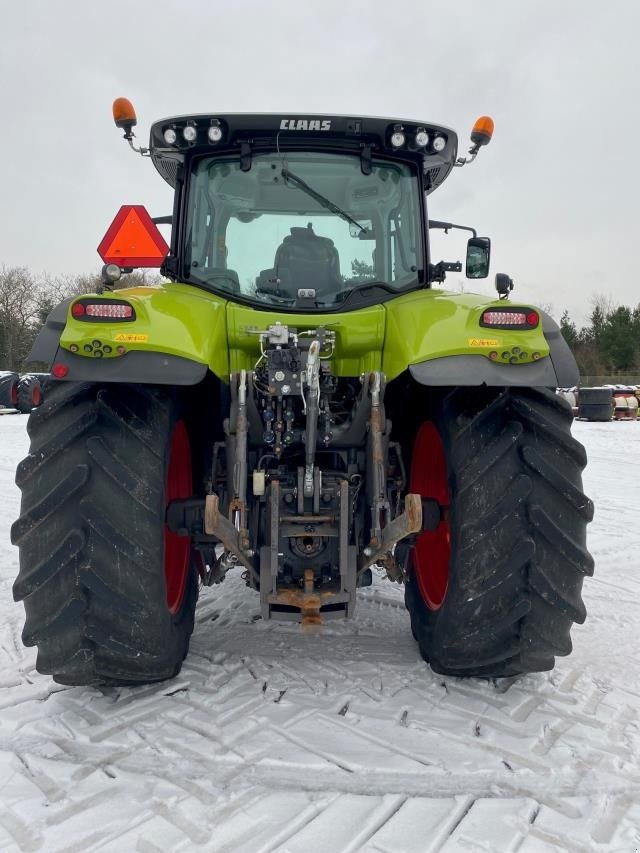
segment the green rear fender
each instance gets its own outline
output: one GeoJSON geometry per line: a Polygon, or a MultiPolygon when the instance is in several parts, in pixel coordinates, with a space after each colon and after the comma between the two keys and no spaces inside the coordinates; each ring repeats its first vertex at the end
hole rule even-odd
{"type": "Polygon", "coordinates": [[[390,380],[408,368],[413,378],[422,385],[446,386],[461,385],[568,387],[577,383],[579,378],[577,367],[556,323],[545,313],[528,305],[504,300],[491,300],[476,294],[460,294],[437,290],[421,290],[385,303],[387,317],[383,364],[383,369],[390,380]],[[493,307],[503,309],[509,307],[537,310],[541,321],[535,329],[509,330],[483,327],[480,323],[483,312],[493,307]]]}
{"type": "Polygon", "coordinates": [[[422,290],[386,303],[387,321],[383,368],[389,378],[395,377],[409,366],[429,360],[460,356],[480,356],[491,362],[490,353],[498,353],[498,363],[511,364],[514,357],[519,365],[539,360],[549,355],[549,348],[541,325],[532,330],[498,330],[482,327],[480,321],[483,311],[492,307],[506,308],[509,302],[488,300],[477,294],[454,294],[446,291],[422,290]]]}
{"type": "Polygon", "coordinates": [[[121,289],[107,296],[116,300],[125,300],[133,306],[136,316],[134,322],[90,322],[74,319],[69,304],[65,327],[60,337],[60,348],[94,360],[96,351],[101,352],[100,361],[124,361],[128,355],[158,353],[182,358],[206,366],[220,378],[229,375],[229,362],[226,335],[226,300],[187,285],[172,284],[168,286],[121,289]]]}

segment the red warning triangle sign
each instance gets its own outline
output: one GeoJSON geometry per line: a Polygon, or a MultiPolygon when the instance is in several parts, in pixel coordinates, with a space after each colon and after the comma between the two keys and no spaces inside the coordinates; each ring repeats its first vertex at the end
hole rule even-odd
{"type": "Polygon", "coordinates": [[[121,267],[160,267],[169,250],[169,248],[157,227],[152,221],[144,206],[140,205],[124,205],[120,209],[98,247],[97,251],[105,264],[116,264],[121,267]]]}

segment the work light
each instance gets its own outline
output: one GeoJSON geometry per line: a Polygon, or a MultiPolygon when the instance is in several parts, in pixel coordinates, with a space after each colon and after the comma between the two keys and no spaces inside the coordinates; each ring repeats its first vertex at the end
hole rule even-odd
{"type": "Polygon", "coordinates": [[[197,128],[193,125],[186,125],[182,132],[183,137],[187,143],[191,143],[195,142],[197,137],[197,128]]]}

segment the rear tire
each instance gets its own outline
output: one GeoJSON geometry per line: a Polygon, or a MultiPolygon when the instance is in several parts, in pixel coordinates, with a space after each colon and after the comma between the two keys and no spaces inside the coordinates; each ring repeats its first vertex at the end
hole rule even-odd
{"type": "Polygon", "coordinates": [[[31,438],[30,454],[18,466],[16,481],[22,492],[21,516],[12,527],[12,540],[20,550],[20,571],[14,586],[14,599],[24,601],[26,616],[23,643],[38,646],[37,669],[63,685],[128,684],[157,681],[177,675],[188,649],[198,589],[198,577],[191,551],[166,543],[165,514],[167,497],[185,497],[192,493],[191,482],[170,473],[171,453],[178,431],[184,431],[181,404],[169,391],[144,386],[53,383],[43,404],[30,415],[27,428],[31,438]],[[165,564],[165,553],[188,561],[188,566],[165,564]]]}
{"type": "Polygon", "coordinates": [[[573,622],[583,623],[586,613],[580,594],[584,576],[593,574],[593,561],[586,549],[586,526],[593,516],[593,507],[582,491],[581,472],[587,462],[584,448],[570,436],[571,408],[564,400],[546,389],[464,389],[453,390],[434,419],[446,458],[449,508],[442,515],[450,536],[450,556],[447,583],[438,608],[424,595],[425,585],[411,559],[405,599],[422,656],[436,672],[450,675],[499,677],[552,669],[557,655],[568,655],[571,650],[570,629],[573,622]]]}

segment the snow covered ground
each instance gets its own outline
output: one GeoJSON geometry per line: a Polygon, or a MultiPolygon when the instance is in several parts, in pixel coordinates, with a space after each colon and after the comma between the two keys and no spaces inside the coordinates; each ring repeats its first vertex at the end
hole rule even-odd
{"type": "Polygon", "coordinates": [[[596,576],[585,583],[588,622],[574,630],[574,652],[551,673],[497,682],[444,678],[433,673],[419,658],[399,588],[380,578],[360,595],[358,616],[352,623],[328,626],[321,634],[302,634],[297,627],[260,621],[257,597],[236,577],[202,593],[189,657],[177,680],[143,688],[101,690],[62,687],[35,672],[35,652],[20,643],[24,609],[12,601],[11,586],[17,571],[17,552],[8,544],[10,524],[18,513],[19,493],[13,482],[16,463],[27,452],[26,416],[0,417],[0,531],[5,543],[0,564],[0,850],[90,851],[332,851],[637,851],[640,847],[640,486],[640,423],[575,424],[575,432],[590,454],[584,483],[597,508],[589,546],[596,559],[596,576]]]}

